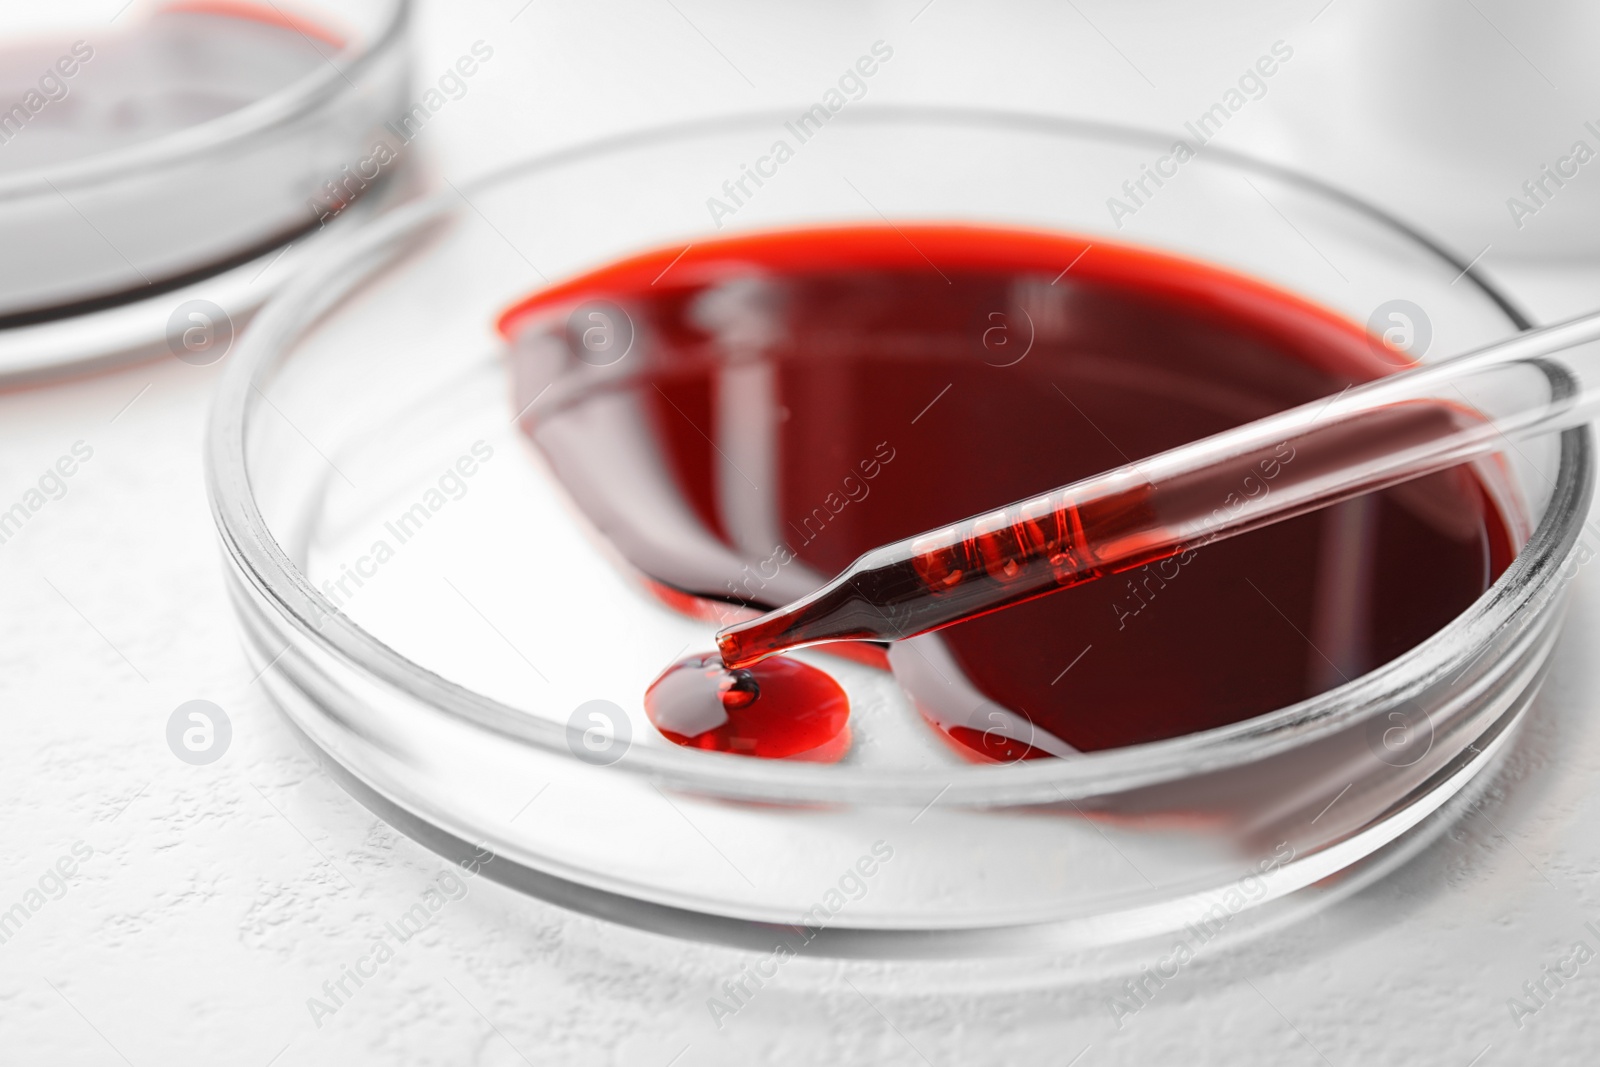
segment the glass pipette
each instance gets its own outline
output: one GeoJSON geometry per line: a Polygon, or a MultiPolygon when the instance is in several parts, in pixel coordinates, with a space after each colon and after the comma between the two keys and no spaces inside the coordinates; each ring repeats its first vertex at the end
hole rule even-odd
{"type": "Polygon", "coordinates": [[[1600,411],[1600,313],[1593,313],[1442,361],[1417,366],[1030,498],[871,550],[817,591],[793,603],[718,632],[717,646],[726,667],[742,668],[781,651],[839,640],[900,640],[1161,559],[1496,452],[1515,440],[1581,425],[1600,411]]]}

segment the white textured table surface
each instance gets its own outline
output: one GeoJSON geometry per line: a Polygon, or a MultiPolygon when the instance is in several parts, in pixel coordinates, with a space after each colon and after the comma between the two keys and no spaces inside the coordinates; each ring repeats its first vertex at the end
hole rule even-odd
{"type": "MultiPolygon", "coordinates": [[[[750,957],[607,926],[476,879],[336,1007],[316,1020],[308,1006],[419,900],[449,866],[373,817],[320,771],[262,697],[236,643],[202,484],[199,450],[215,370],[166,361],[0,397],[0,511],[18,500],[80,440],[94,454],[0,551],[0,916],[22,903],[0,946],[0,1061],[36,1064],[627,1063],[1075,1063],[1202,1062],[1367,1064],[1589,1062],[1600,1039],[1600,959],[1583,963],[1537,1012],[1515,1021],[1506,1001],[1584,944],[1600,951],[1600,826],[1600,681],[1589,651],[1600,639],[1600,589],[1587,569],[1578,576],[1566,635],[1540,702],[1481,803],[1404,870],[1309,920],[1246,945],[1209,950],[1119,1027],[1107,1005],[1124,976],[1083,977],[1046,965],[996,969],[795,961],[719,1030],[705,1003],[750,957]],[[164,734],[172,710],[198,697],[226,708],[235,736],[222,760],[200,768],[175,760],[164,734]]],[[[1000,18],[951,2],[768,10],[677,0],[564,12],[544,0],[480,0],[423,9],[418,74],[427,83],[481,38],[495,57],[424,134],[449,175],[469,174],[530,149],[673,117],[814,99],[875,38],[894,40],[898,62],[872,90],[886,99],[972,100],[1173,124],[1277,36],[1304,42],[1302,97],[1316,86],[1316,32],[1338,33],[1338,8],[1308,24],[1321,2],[1284,15],[1257,3],[1146,39],[1108,7],[1017,8],[1000,18]],[[1198,48],[1188,29],[1222,43],[1198,48]]],[[[1600,304],[1600,270],[1497,262],[1485,261],[1542,318],[1600,304]]],[[[1255,134],[1293,125],[1295,94],[1265,98],[1255,134]]],[[[1180,9],[1145,4],[1157,21],[1180,9]]]]}

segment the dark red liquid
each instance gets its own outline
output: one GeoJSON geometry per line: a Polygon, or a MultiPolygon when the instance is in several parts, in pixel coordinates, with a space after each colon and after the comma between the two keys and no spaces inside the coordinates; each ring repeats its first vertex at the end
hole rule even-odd
{"type": "MultiPolygon", "coordinates": [[[[764,234],[649,253],[540,294],[501,321],[513,346],[519,408],[550,386],[523,423],[596,528],[672,602],[766,609],[805,595],[866,551],[1391,372],[1400,357],[1339,316],[1245,277],[1141,250],[1044,233],[905,225],[764,234]],[[605,365],[583,347],[595,308],[627,329],[627,354],[605,365]]],[[[1148,742],[1231,723],[1313,696],[1403,654],[1460,613],[1507,567],[1524,528],[1495,463],[1466,466],[940,630],[894,652],[896,675],[923,713],[964,749],[1003,760],[1148,742]]]]}
{"type": "Polygon", "coordinates": [[[651,686],[645,696],[646,711],[655,727],[669,740],[687,747],[772,758],[803,756],[820,760],[838,759],[848,747],[849,699],[835,680],[821,670],[785,656],[776,656],[741,671],[727,671],[714,653],[690,657],[670,667],[651,686]]]}

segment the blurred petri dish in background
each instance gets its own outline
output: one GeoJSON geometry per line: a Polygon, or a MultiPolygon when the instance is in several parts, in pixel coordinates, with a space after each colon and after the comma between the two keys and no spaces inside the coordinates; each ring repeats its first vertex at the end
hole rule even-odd
{"type": "Polygon", "coordinates": [[[206,363],[309,248],[400,191],[410,171],[402,139],[386,126],[404,110],[409,73],[405,48],[410,0],[308,0],[284,4],[236,0],[135,1],[120,11],[106,4],[10,5],[0,16],[0,247],[0,384],[16,384],[111,362],[166,353],[206,363]]]}

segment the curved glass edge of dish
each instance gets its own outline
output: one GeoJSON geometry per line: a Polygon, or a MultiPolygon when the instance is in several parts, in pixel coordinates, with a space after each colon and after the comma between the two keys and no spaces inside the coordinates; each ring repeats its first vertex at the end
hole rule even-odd
{"type": "Polygon", "coordinates": [[[332,249],[379,215],[418,196],[428,180],[426,162],[414,160],[399,167],[333,219],[234,265],[226,265],[215,271],[201,271],[202,277],[139,299],[116,302],[102,308],[25,325],[0,328],[0,389],[24,388],[89,374],[133,363],[175,356],[211,363],[226,357],[236,332],[244,330],[265,303],[307,264],[332,249]],[[184,351],[171,326],[174,311],[199,302],[223,317],[207,326],[220,328],[205,343],[220,348],[196,355],[184,351]]]}
{"type": "Polygon", "coordinates": [[[800,932],[807,955],[818,959],[939,962],[985,959],[1038,962],[1070,970],[1125,965],[1176,932],[1214,921],[1219,905],[1230,915],[1225,938],[1232,947],[1292,924],[1375,884],[1431,847],[1486,790],[1539,689],[1536,683],[1520,696],[1470,750],[1464,750],[1431,788],[1411,799],[1382,825],[1271,870],[1263,892],[1241,909],[1227,895],[1239,891],[1239,877],[1220,884],[1192,886],[1174,898],[1131,899],[1117,912],[1068,918],[1011,916],[986,924],[873,926],[846,915],[821,929],[656,899],[641,887],[609,886],[550,869],[535,856],[423,812],[415,802],[398,798],[356,772],[291,714],[288,724],[328,772],[363,806],[442,858],[517,891],[577,913],[660,935],[750,951],[770,951],[776,940],[800,932]]]}

